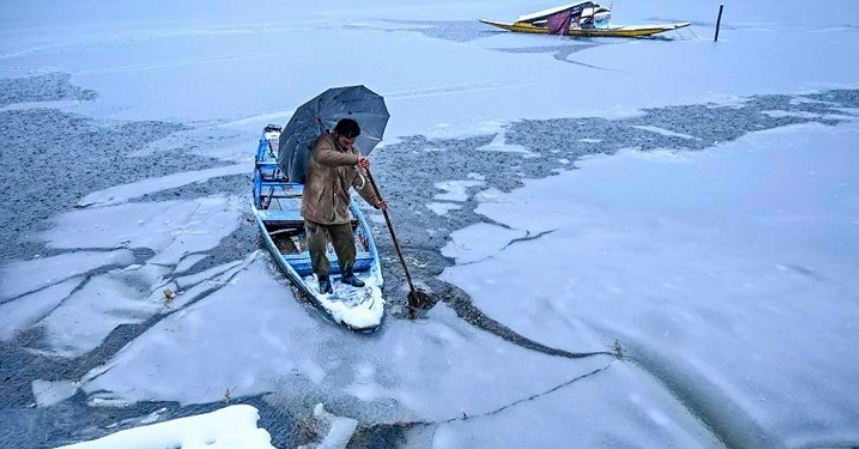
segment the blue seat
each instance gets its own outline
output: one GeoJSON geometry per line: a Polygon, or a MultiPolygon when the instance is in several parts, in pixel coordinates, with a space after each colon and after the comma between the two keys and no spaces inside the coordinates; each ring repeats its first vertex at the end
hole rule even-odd
{"type": "Polygon", "coordinates": [[[265,223],[278,224],[303,224],[304,220],[299,210],[295,209],[280,210],[278,209],[264,209],[258,211],[261,217],[265,223]]]}
{"type": "MultiPolygon", "coordinates": [[[[284,257],[289,264],[297,273],[303,277],[313,274],[311,262],[309,257],[309,253],[306,251],[300,254],[285,256],[284,257]]],[[[370,269],[372,266],[373,259],[369,252],[359,252],[356,256],[355,266],[353,268],[355,272],[364,272],[370,269]]],[[[330,266],[329,273],[333,275],[340,273],[340,268],[335,257],[332,253],[329,257],[330,266]]]]}

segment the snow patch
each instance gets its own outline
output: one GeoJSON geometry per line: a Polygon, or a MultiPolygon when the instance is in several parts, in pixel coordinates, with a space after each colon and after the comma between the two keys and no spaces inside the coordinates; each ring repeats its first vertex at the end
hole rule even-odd
{"type": "Polygon", "coordinates": [[[444,202],[434,202],[425,206],[438,216],[442,216],[446,215],[449,211],[453,210],[457,210],[462,208],[461,204],[452,203],[444,202]]]}
{"type": "Polygon", "coordinates": [[[702,140],[696,137],[685,134],[675,132],[662,128],[654,126],[645,125],[632,126],[634,128],[646,131],[665,136],[672,137],[677,137],[685,139],[694,140],[702,140]]]}
{"type": "Polygon", "coordinates": [[[442,248],[441,252],[446,257],[454,258],[457,264],[471,263],[493,255],[497,253],[514,239],[524,237],[527,233],[519,230],[507,229],[496,225],[485,223],[478,223],[452,233],[450,241],[442,248]]]}
{"type": "Polygon", "coordinates": [[[472,187],[482,186],[486,182],[477,180],[453,180],[449,181],[444,181],[435,183],[435,187],[445,192],[434,196],[436,200],[446,201],[463,202],[467,201],[469,197],[467,190],[472,187]]]}
{"type": "Polygon", "coordinates": [[[477,148],[476,151],[485,151],[505,153],[519,153],[529,157],[538,157],[539,155],[531,151],[520,145],[507,144],[506,141],[505,131],[503,130],[499,131],[490,143],[477,148]]]}
{"type": "Polygon", "coordinates": [[[59,403],[73,396],[77,392],[80,387],[80,382],[64,381],[54,381],[34,380],[31,384],[32,391],[35,398],[37,406],[42,407],[48,407],[59,403]]]}
{"type": "Polygon", "coordinates": [[[43,288],[76,276],[82,275],[100,267],[112,265],[127,265],[134,262],[133,252],[123,249],[111,251],[80,251],[42,258],[38,257],[28,261],[20,261],[11,263],[0,268],[0,288],[0,299],[7,299],[43,288]]]}
{"type": "Polygon", "coordinates": [[[276,449],[271,444],[271,438],[266,430],[258,427],[259,414],[255,407],[243,404],[231,406],[212,412],[121,431],[96,440],[59,447],[58,449],[160,449],[171,448],[194,449],[276,449]]]}

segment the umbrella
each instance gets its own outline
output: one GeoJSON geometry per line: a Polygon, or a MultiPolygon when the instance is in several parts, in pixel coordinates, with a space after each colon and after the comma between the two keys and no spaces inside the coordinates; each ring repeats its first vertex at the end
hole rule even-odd
{"type": "Polygon", "coordinates": [[[356,120],[361,128],[361,133],[354,143],[362,154],[368,155],[382,139],[389,115],[382,97],[363,86],[349,86],[329,89],[298,108],[282,131],[279,141],[279,150],[278,165],[290,181],[304,183],[306,163],[316,141],[325,130],[333,129],[340,119],[349,118],[356,120]]]}

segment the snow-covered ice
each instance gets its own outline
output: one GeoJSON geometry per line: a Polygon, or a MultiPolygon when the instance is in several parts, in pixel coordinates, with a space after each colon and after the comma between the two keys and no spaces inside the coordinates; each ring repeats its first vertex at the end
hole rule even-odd
{"type": "MultiPolygon", "coordinates": [[[[80,251],[25,261],[14,262],[0,267],[0,285],[2,289],[0,293],[0,298],[7,299],[15,297],[47,287],[59,282],[81,275],[99,267],[113,265],[123,266],[133,263],[134,259],[132,252],[124,249],[118,249],[111,251],[80,251]]],[[[88,246],[73,246],[79,248],[88,246]]]]}
{"type": "MultiPolygon", "coordinates": [[[[859,370],[859,358],[844,357],[857,342],[859,274],[859,229],[853,224],[859,207],[859,190],[855,181],[859,127],[855,123],[836,127],[806,125],[755,133],[704,152],[683,154],[627,152],[580,161],[581,170],[527,183],[526,187],[503,197],[504,203],[483,202],[476,211],[496,221],[533,233],[557,229],[541,238],[509,246],[477,262],[446,269],[442,278],[466,290],[481,309],[526,336],[556,347],[571,348],[586,335],[608,342],[617,337],[642,364],[700,406],[702,415],[713,416],[732,403],[736,414],[719,425],[739,435],[733,442],[748,445],[758,444],[743,430],[744,420],[757,423],[774,446],[800,447],[815,441],[855,441],[859,410],[854,399],[859,396],[854,374],[859,370]]],[[[450,247],[478,242],[473,233],[455,232],[450,247]]],[[[487,242],[486,251],[499,247],[487,242]]]]}
{"type": "Polygon", "coordinates": [[[135,280],[129,277],[136,277],[136,273],[129,276],[127,271],[117,270],[92,278],[34,325],[44,330],[46,342],[52,347],[47,353],[72,357],[82,355],[98,347],[114,328],[122,324],[139,323],[158,312],[161,308],[160,304],[146,300],[150,293],[148,288],[135,286],[135,280]]]}
{"type": "Polygon", "coordinates": [[[477,148],[478,151],[502,152],[509,153],[520,153],[524,156],[535,156],[535,154],[520,145],[512,145],[506,143],[506,136],[504,130],[496,134],[492,141],[488,144],[477,148]]]}
{"type": "MultiPolygon", "coordinates": [[[[164,280],[171,272],[171,266],[178,264],[186,255],[211,250],[239,224],[240,202],[233,198],[217,196],[190,201],[177,201],[124,204],[75,210],[54,218],[55,226],[39,236],[51,247],[70,251],[60,255],[12,263],[0,268],[0,277],[4,284],[4,295],[14,299],[0,305],[0,323],[4,324],[0,337],[6,341],[25,329],[39,329],[44,332],[41,343],[29,350],[54,356],[75,357],[83,355],[98,347],[115,328],[123,324],[141,323],[152,316],[167,311],[163,292],[164,280]],[[144,265],[136,264],[131,248],[151,250],[157,254],[144,265]]],[[[224,281],[224,274],[240,262],[236,262],[203,273],[181,278],[169,285],[181,288],[189,288],[211,279],[212,286],[224,281]]],[[[178,307],[202,293],[201,288],[178,298],[168,306],[178,307]]]]}
{"type": "Polygon", "coordinates": [[[441,420],[467,413],[480,414],[544,390],[604,365],[612,357],[595,357],[574,363],[566,359],[544,355],[516,346],[464,323],[447,307],[439,304],[420,325],[392,318],[373,336],[358,335],[331,325],[315,310],[306,308],[293,298],[289,287],[275,280],[272,267],[260,256],[236,277],[234,282],[187,308],[164,319],[120,351],[115,358],[86,376],[82,389],[94,398],[105,397],[120,403],[156,399],[177,401],[187,404],[220,400],[227,387],[242,396],[274,391],[284,395],[302,395],[301,389],[283,388],[304,378],[337,403],[345,397],[356,397],[371,403],[387,404],[376,420],[391,422],[413,419],[441,420]],[[205,379],[188,374],[192,372],[207,372],[205,379]]]}
{"type": "MultiPolygon", "coordinates": [[[[0,5],[0,76],[16,78],[56,71],[70,75],[70,83],[98,94],[89,99],[2,96],[4,117],[48,106],[106,126],[127,121],[180,123],[184,129],[147,146],[143,152],[184,152],[222,160],[221,167],[179,172],[81,193],[80,209],[59,211],[30,237],[45,245],[45,255],[24,254],[0,267],[0,339],[49,366],[77,365],[121,324],[159,321],[93,367],[82,380],[21,370],[41,414],[81,389],[92,405],[132,405],[140,401],[175,401],[187,405],[221,400],[225,389],[238,396],[268,393],[298,399],[316,394],[368,428],[379,423],[423,422],[401,429],[410,445],[433,447],[854,447],[859,441],[856,344],[859,210],[856,185],[857,108],[844,107],[839,114],[813,112],[826,99],[794,96],[840,88],[856,89],[859,8],[850,0],[821,0],[809,14],[806,2],[766,0],[727,4],[720,43],[710,41],[718,1],[614,1],[613,21],[626,24],[689,20],[694,24],[672,40],[574,40],[497,32],[474,21],[480,17],[508,20],[548,5],[542,0],[514,2],[409,2],[374,0],[359,5],[339,0],[285,6],[273,1],[167,3],[133,0],[117,7],[98,0],[40,1],[0,5]],[[456,315],[455,304],[442,302],[416,323],[389,314],[377,335],[354,336],[298,301],[265,254],[235,255],[219,245],[244,229],[247,199],[232,192],[173,201],[131,202],[147,195],[241,173],[265,123],[285,124],[296,107],[328,87],[361,83],[384,95],[392,116],[384,142],[373,156],[383,158],[391,143],[413,138],[485,139],[473,148],[483,157],[526,159],[533,148],[512,144],[511,122],[578,117],[597,119],[642,116],[642,109],[679,105],[741,105],[762,94],[795,95],[763,115],[775,120],[855,121],[834,126],[807,125],[760,132],[699,152],[622,150],[613,155],[574,159],[560,146],[544,162],[559,175],[516,184],[529,174],[523,170],[505,187],[482,165],[479,174],[444,176],[445,142],[429,143],[422,151],[438,163],[438,190],[413,205],[429,220],[448,220],[419,231],[442,237],[473,209],[492,221],[455,230],[441,253],[454,261],[441,278],[467,292],[478,312],[536,344],[571,351],[604,351],[618,341],[629,360],[600,356],[574,360],[545,354],[508,335],[509,341],[456,315]],[[357,58],[346,71],[331,49],[357,58]],[[414,441],[422,425],[430,429],[429,443],[414,441]]],[[[130,430],[76,447],[142,447],[137,443],[240,446],[210,433],[240,429],[260,447],[271,447],[252,410],[243,409],[227,420],[198,417],[207,429],[193,442],[178,433],[190,423],[130,430]]],[[[638,134],[700,142],[695,131],[641,121],[638,134]]],[[[601,153],[611,138],[579,128],[569,142],[601,153]]],[[[136,157],[117,147],[117,157],[136,157]]]]}
{"type": "Polygon", "coordinates": [[[450,210],[457,210],[462,208],[462,205],[460,204],[448,202],[433,202],[426,205],[426,207],[432,211],[435,214],[439,216],[443,216],[447,214],[450,210]]]}
{"type": "Polygon", "coordinates": [[[254,407],[247,405],[233,405],[209,413],[177,419],[121,431],[96,440],[64,446],[56,449],[159,449],[172,448],[195,449],[276,449],[271,444],[271,438],[266,430],[258,427],[259,413],[254,407]]]}
{"type": "Polygon", "coordinates": [[[449,181],[440,181],[435,184],[436,188],[445,192],[434,195],[434,199],[442,201],[464,202],[469,199],[468,189],[484,185],[484,181],[478,180],[453,180],[449,181]]]}
{"type": "Polygon", "coordinates": [[[511,407],[480,416],[470,416],[466,419],[443,424],[433,433],[432,448],[501,448],[618,447],[655,448],[659,447],[696,448],[720,448],[725,447],[710,434],[656,381],[642,377],[628,366],[617,363],[597,374],[577,380],[552,392],[529,399],[511,407]],[[618,388],[619,384],[636,388],[618,388]]]}
{"type": "Polygon", "coordinates": [[[149,263],[176,264],[189,253],[203,251],[213,248],[239,225],[239,219],[244,202],[238,197],[212,196],[189,201],[171,201],[121,204],[96,208],[81,209],[63,214],[55,218],[56,227],[45,232],[41,237],[51,248],[147,248],[156,252],[156,257],[149,263]]]}
{"type": "Polygon", "coordinates": [[[81,284],[82,278],[72,278],[9,302],[0,305],[0,340],[10,340],[19,332],[34,325],[51,312],[81,284]]]}
{"type": "Polygon", "coordinates": [[[74,395],[78,390],[80,386],[79,382],[73,381],[55,381],[33,380],[32,387],[33,394],[36,399],[37,406],[44,407],[54,405],[74,395]]]}
{"type": "Polygon", "coordinates": [[[443,256],[454,258],[457,264],[473,263],[496,254],[512,241],[527,236],[526,232],[520,230],[506,229],[496,225],[485,223],[479,223],[463,229],[455,231],[451,234],[451,240],[442,250],[443,256]]]}

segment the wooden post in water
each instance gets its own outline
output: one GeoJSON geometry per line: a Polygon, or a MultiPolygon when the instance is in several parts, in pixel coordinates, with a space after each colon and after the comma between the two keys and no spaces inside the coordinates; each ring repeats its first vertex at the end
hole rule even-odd
{"type": "Polygon", "coordinates": [[[715,33],[714,42],[718,42],[719,35],[720,29],[721,21],[724,5],[720,5],[718,16],[717,20],[715,33]]]}

